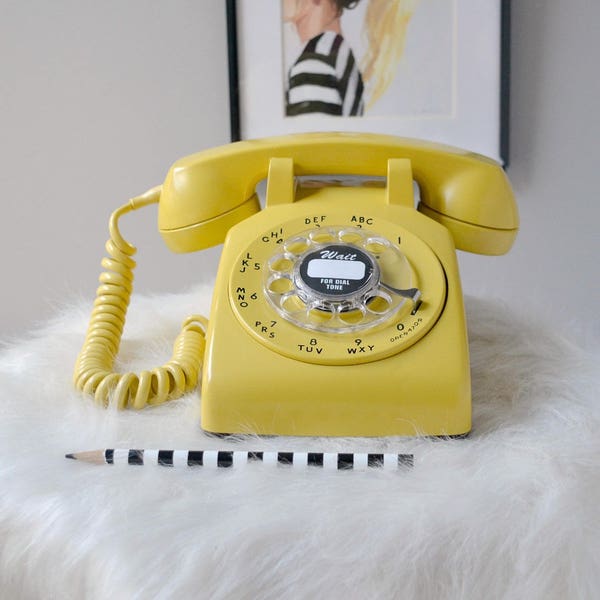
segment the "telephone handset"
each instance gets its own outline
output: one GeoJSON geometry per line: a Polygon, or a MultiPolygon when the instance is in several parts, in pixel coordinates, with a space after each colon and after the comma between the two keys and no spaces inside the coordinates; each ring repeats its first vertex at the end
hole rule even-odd
{"type": "Polygon", "coordinates": [[[114,212],[110,222],[111,238],[88,334],[75,369],[75,385],[105,405],[112,396],[119,406],[140,408],[179,396],[195,386],[202,366],[202,427],[209,432],[299,435],[463,435],[471,429],[470,380],[465,320],[455,248],[483,254],[501,254],[510,250],[518,229],[518,214],[510,185],[501,166],[487,157],[431,143],[373,134],[314,133],[239,142],[183,158],[171,167],[164,183],[114,212]],[[118,220],[123,213],[158,201],[158,227],[167,245],[176,252],[192,252],[224,242],[209,320],[190,316],[176,342],[173,357],[165,366],[136,375],[112,373],[131,292],[134,248],[119,235],[118,220]],[[262,212],[255,190],[258,182],[267,177],[266,207],[262,212]],[[415,210],[413,195],[413,177],[420,187],[420,203],[415,210]],[[344,176],[365,175],[358,185],[348,185],[344,176]]]}

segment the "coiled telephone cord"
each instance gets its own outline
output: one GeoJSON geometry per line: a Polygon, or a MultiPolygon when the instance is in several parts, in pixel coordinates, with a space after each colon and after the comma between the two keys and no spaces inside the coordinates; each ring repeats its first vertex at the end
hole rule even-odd
{"type": "Polygon", "coordinates": [[[172,357],[164,366],[139,373],[114,373],[114,362],[118,353],[128,307],[133,287],[133,273],[136,263],[132,258],[137,249],[123,238],[118,227],[118,220],[124,214],[159,201],[161,189],[159,185],[112,212],[109,223],[110,238],[105,245],[108,255],[100,262],[105,270],[99,277],[100,285],[97,290],[95,302],[83,347],[77,359],[74,374],[74,382],[77,389],[93,396],[97,403],[107,406],[111,398],[119,408],[142,408],[148,405],[156,405],[181,396],[194,388],[197,384],[204,354],[207,319],[198,315],[189,316],[183,323],[182,330],[175,340],[172,357]]]}

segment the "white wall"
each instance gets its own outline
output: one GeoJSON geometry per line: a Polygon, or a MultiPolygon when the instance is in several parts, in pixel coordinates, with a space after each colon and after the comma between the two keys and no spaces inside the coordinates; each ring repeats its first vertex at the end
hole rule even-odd
{"type": "MultiPolygon", "coordinates": [[[[162,181],[171,163],[178,157],[229,141],[227,50],[224,2],[200,0],[78,0],[34,1],[0,0],[0,176],[3,212],[0,250],[3,261],[2,310],[0,316],[0,336],[34,328],[66,302],[83,297],[93,301],[111,212],[131,197],[162,181]]],[[[137,246],[136,291],[162,291],[182,289],[201,274],[206,255],[175,256],[166,249],[156,229],[156,207],[150,207],[122,220],[123,234],[137,246]]]]}
{"type": "MultiPolygon", "coordinates": [[[[17,335],[53,314],[67,300],[93,298],[111,211],[130,197],[161,181],[169,165],[179,156],[229,141],[225,17],[224,2],[183,0],[57,0],[53,2],[0,0],[0,176],[3,212],[0,245],[3,278],[0,336],[17,335]]],[[[501,258],[460,255],[465,293],[497,295],[537,313],[540,309],[566,321],[585,320],[600,334],[597,312],[600,203],[597,197],[600,84],[598,74],[600,4],[583,0],[568,2],[527,0],[513,3],[513,54],[510,176],[518,193],[523,229],[511,254],[501,258]]],[[[219,249],[187,256],[170,255],[155,229],[155,207],[124,220],[123,232],[138,248],[137,291],[175,291],[214,274],[219,249]]]]}
{"type": "Polygon", "coordinates": [[[461,254],[463,281],[466,292],[498,294],[521,306],[529,307],[532,314],[540,312],[555,317],[559,327],[585,325],[584,334],[598,339],[600,335],[600,287],[600,203],[598,178],[600,174],[600,82],[597,59],[600,54],[600,38],[597,34],[597,25],[600,20],[600,3],[584,0],[560,1],[514,0],[512,12],[512,84],[510,129],[511,163],[508,172],[517,194],[521,216],[521,232],[510,255],[492,258],[461,254]]]}

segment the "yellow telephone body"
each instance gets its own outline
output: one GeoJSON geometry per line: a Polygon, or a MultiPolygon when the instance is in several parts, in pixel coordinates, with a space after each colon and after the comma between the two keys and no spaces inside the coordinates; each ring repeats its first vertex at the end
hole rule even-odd
{"type": "Polygon", "coordinates": [[[471,429],[471,397],[467,333],[455,248],[485,254],[502,254],[510,249],[518,229],[518,215],[512,191],[502,168],[496,162],[476,154],[436,144],[381,135],[315,133],[240,142],[180,159],[170,170],[159,194],[159,229],[168,246],[178,252],[194,251],[224,242],[207,332],[202,378],[201,426],[213,433],[348,436],[464,435],[471,429]],[[262,211],[255,190],[257,182],[267,177],[266,206],[262,211]],[[414,208],[413,178],[420,187],[420,204],[414,208]],[[358,183],[347,176],[365,175],[358,183]]]}

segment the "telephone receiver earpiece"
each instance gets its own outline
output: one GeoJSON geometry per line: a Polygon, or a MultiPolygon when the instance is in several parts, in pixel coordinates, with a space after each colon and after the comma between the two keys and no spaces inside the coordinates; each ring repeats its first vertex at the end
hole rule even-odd
{"type": "Polygon", "coordinates": [[[386,176],[389,159],[409,159],[421,194],[418,210],[447,228],[453,237],[456,248],[475,253],[496,255],[506,253],[512,245],[518,230],[518,214],[512,190],[501,165],[486,157],[455,148],[427,142],[374,134],[312,133],[245,141],[198,153],[178,160],[171,168],[163,185],[159,207],[159,229],[168,247],[177,252],[192,252],[222,243],[230,227],[260,211],[260,206],[255,190],[257,183],[268,175],[271,158],[292,158],[294,175],[349,175],[386,176]]]}

